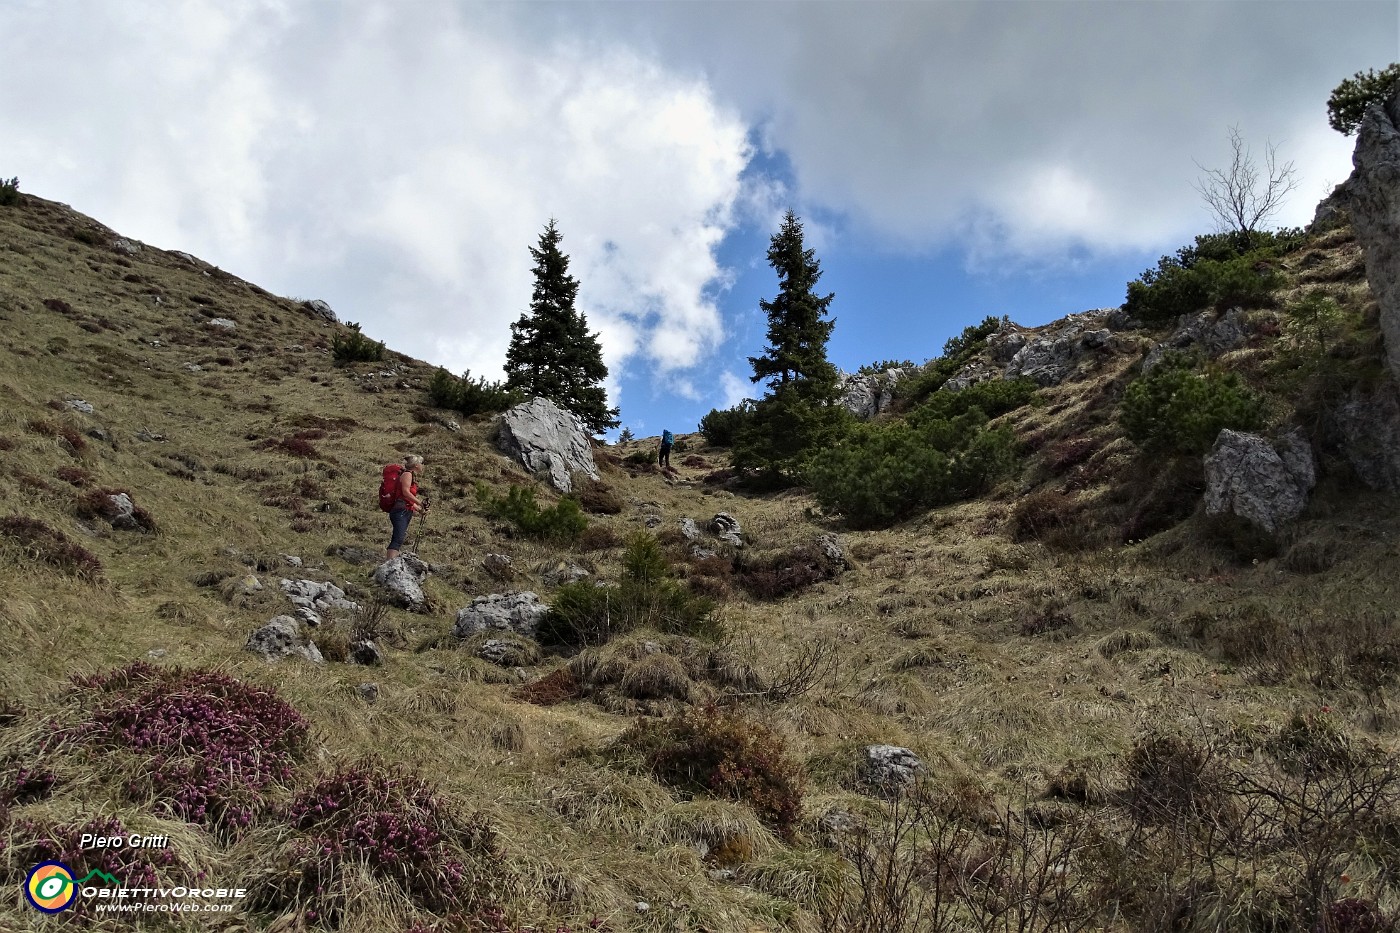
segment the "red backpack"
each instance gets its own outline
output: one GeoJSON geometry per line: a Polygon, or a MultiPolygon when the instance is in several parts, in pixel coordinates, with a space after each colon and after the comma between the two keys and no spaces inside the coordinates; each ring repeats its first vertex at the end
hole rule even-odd
{"type": "Polygon", "coordinates": [[[384,466],[383,476],[379,492],[379,504],[381,511],[390,512],[399,497],[399,478],[405,469],[402,464],[395,463],[384,466]]]}

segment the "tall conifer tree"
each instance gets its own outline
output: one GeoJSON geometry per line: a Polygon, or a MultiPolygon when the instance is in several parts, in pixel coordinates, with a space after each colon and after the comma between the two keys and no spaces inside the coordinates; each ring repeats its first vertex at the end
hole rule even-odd
{"type": "Polygon", "coordinates": [[[511,326],[512,336],[506,358],[507,388],[520,390],[529,397],[541,396],[580,416],[593,434],[618,426],[618,409],[606,407],[606,393],[601,384],[608,374],[597,335],[588,332],[586,317],[574,307],[579,282],[568,273],[569,258],[559,250],[562,236],[551,218],[532,253],[535,281],[530,310],[511,326]]]}
{"type": "Polygon", "coordinates": [[[732,458],[737,467],[757,470],[765,481],[778,484],[796,480],[807,457],[818,448],[834,442],[848,421],[845,410],[836,403],[839,396],[838,372],[826,357],[826,345],[836,321],[827,317],[835,293],[820,296],[814,291],[822,272],[813,250],[805,248],[801,221],[788,209],[779,231],[771,239],[767,259],[779,277],[779,293],[772,301],[760,300],[760,308],[768,315],[767,345],[762,356],[748,358],[754,369],[753,382],[768,381],[769,392],[755,407],[735,441],[732,458]]]}

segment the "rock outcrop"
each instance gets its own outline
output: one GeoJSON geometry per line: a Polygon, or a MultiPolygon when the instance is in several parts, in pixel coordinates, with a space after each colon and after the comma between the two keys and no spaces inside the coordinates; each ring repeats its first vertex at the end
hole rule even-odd
{"type": "Polygon", "coordinates": [[[559,492],[567,493],[572,490],[572,474],[582,473],[595,480],[599,478],[586,425],[577,415],[562,409],[547,399],[535,398],[526,403],[513,407],[500,417],[496,441],[498,448],[518,461],[533,473],[547,473],[550,482],[559,492]]]}
{"type": "Polygon", "coordinates": [[[1256,435],[1226,429],[1221,431],[1211,452],[1205,456],[1206,488],[1205,500],[1207,515],[1233,517],[1244,521],[1258,530],[1271,535],[1303,512],[1316,477],[1315,463],[1311,449],[1299,430],[1286,435],[1273,444],[1256,435]]]}
{"type": "Polygon", "coordinates": [[[1371,105],[1361,123],[1353,159],[1354,171],[1343,185],[1342,201],[1351,217],[1353,228],[1364,250],[1367,278],[1381,308],[1381,325],[1386,346],[1387,362],[1392,376],[1400,379],[1400,94],[1383,105],[1371,105]]]}
{"type": "Polygon", "coordinates": [[[892,368],[876,373],[852,374],[841,373],[840,378],[841,404],[857,418],[867,420],[888,409],[894,398],[894,389],[897,382],[917,371],[909,368],[892,368]]]}
{"type": "Polygon", "coordinates": [[[719,512],[708,522],[707,529],[722,542],[737,548],[743,546],[741,525],[736,518],[725,512],[719,512]]]}
{"type": "Polygon", "coordinates": [[[329,305],[323,300],[316,299],[303,302],[302,307],[306,310],[320,317],[330,323],[339,323],[338,317],[329,305]]]}
{"type": "Polygon", "coordinates": [[[1367,280],[1379,306],[1388,376],[1377,388],[1357,391],[1332,413],[1344,452],[1360,479],[1374,489],[1400,492],[1400,91],[1383,105],[1373,103],[1360,123],[1351,176],[1320,205],[1315,224],[1348,216],[1364,252],[1367,280]]]}
{"type": "Polygon", "coordinates": [[[1373,390],[1355,390],[1350,399],[1333,412],[1333,424],[1338,433],[1342,449],[1359,479],[1373,489],[1400,493],[1400,390],[1394,377],[1389,377],[1373,390]]]}
{"type": "Polygon", "coordinates": [[[1015,353],[1006,366],[1005,378],[1028,378],[1045,387],[1058,385],[1077,371],[1081,361],[1108,345],[1113,338],[1106,319],[1114,309],[1101,309],[1070,315],[1063,319],[1055,329],[1029,339],[1015,353]]]}
{"type": "Polygon", "coordinates": [[[1212,358],[1240,346],[1245,342],[1247,335],[1239,309],[1232,309],[1222,314],[1206,311],[1193,314],[1182,315],[1174,332],[1165,340],[1154,346],[1145,359],[1142,368],[1144,374],[1153,370],[1169,352],[1199,348],[1212,358]]]}
{"type": "Polygon", "coordinates": [[[280,586],[297,609],[297,616],[303,621],[312,626],[319,625],[322,621],[320,613],[335,609],[345,611],[358,611],[360,607],[357,603],[346,598],[345,592],[333,584],[307,580],[294,581],[286,578],[280,580],[280,586]]]}
{"type": "Polygon", "coordinates": [[[458,611],[453,630],[453,636],[464,640],[482,631],[495,630],[508,632],[532,639],[536,636],[539,623],[548,611],[548,606],[542,603],[534,592],[525,591],[505,594],[493,594],[476,598],[469,606],[458,611]]]}

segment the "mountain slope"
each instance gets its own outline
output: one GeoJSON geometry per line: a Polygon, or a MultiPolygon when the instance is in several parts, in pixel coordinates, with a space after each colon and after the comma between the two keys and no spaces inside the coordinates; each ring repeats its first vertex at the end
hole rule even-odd
{"type": "MultiPolygon", "coordinates": [[[[149,867],[167,882],[194,874],[251,892],[231,915],[162,918],[178,928],[498,929],[604,919],[609,930],[993,929],[1016,913],[1006,892],[1041,884],[1036,929],[1142,929],[1176,909],[1189,929],[1246,929],[1245,911],[1303,930],[1349,893],[1393,911],[1397,894],[1383,832],[1357,846],[1356,819],[1393,827],[1396,788],[1369,768],[1394,758],[1395,586],[1400,530],[1393,499],[1361,490],[1337,467],[1274,558],[1243,559],[1197,515],[1139,543],[1122,544],[1122,526],[1144,502],[1200,512],[1179,486],[1159,483],[1117,427],[1116,403],[1160,332],[1130,331],[1030,406],[1005,416],[1025,451],[1017,476],[983,498],[919,515],[884,531],[852,532],[814,512],[803,490],[760,497],[704,480],[727,456],[691,435],[674,479],[622,459],[648,442],[598,452],[622,512],[589,516],[595,532],[572,547],[519,538],[481,514],[473,484],[498,492],[535,481],[490,448],[487,419],[456,426],[424,402],[430,366],[389,352],[383,362],[334,366],[329,347],[342,325],[193,258],[132,243],[63,206],[30,196],[0,211],[0,459],[12,480],[1,488],[0,630],[13,650],[0,675],[6,876],[18,885],[41,853],[67,854],[84,873],[98,857],[63,841],[94,818],[116,816],[126,831],[169,836],[182,867],[149,867]],[[310,724],[284,775],[255,788],[249,830],[174,818],[146,775],[154,758],[84,732],[130,680],[100,678],[136,660],[163,671],[212,669],[281,698],[310,724]],[[524,653],[507,667],[486,662],[449,635],[455,612],[481,594],[532,589],[550,601],[561,559],[610,582],[622,577],[625,535],[652,527],[686,586],[717,599],[728,636],[718,645],[642,631],[577,656],[524,653]],[[426,457],[434,510],[412,539],[430,564],[428,614],[389,609],[375,622],[388,664],[373,670],[335,658],[362,617],[337,612],[313,634],[331,663],[264,662],[242,649],[251,631],[292,608],[277,583],[283,577],[334,582],[365,605],[389,525],[372,503],[381,465],[412,451],[426,457]],[[362,776],[427,776],[438,797],[390,796],[384,812],[441,813],[433,831],[452,838],[395,875],[360,841],[345,861],[300,850],[299,797],[345,767],[362,776]],[[750,732],[699,733],[797,764],[806,787],[798,820],[787,828],[765,820],[762,795],[663,783],[654,776],[636,716],[658,724],[713,702],[750,732]],[[954,881],[890,856],[888,804],[860,773],[868,745],[910,748],[927,768],[915,812],[945,848],[907,838],[954,881]],[[1300,772],[1330,802],[1341,836],[1296,830],[1313,848],[1269,835],[1289,815],[1230,789],[1229,776],[1293,794],[1300,772]],[[802,565],[797,550],[837,531],[852,567],[776,601],[754,596],[746,572],[802,565]],[[749,544],[736,561],[690,558],[676,522],[732,512],[749,544]],[[149,516],[149,530],[114,528],[92,493],[122,490],[149,516]],[[1182,821],[1254,831],[1208,852],[1168,830],[1182,821]],[[859,880],[858,866],[895,865],[918,883],[896,899],[859,880]],[[1052,532],[1024,521],[1029,498],[1060,494],[1052,532]],[[948,890],[938,921],[899,914],[927,891],[948,890]],[[438,878],[442,853],[462,861],[474,883],[457,889],[438,878]],[[539,683],[569,665],[562,703],[542,706],[539,683]],[[1371,799],[1330,792],[1331,783],[1380,782],[1371,799]],[[511,571],[492,574],[481,562],[492,552],[512,557],[511,571]],[[496,849],[472,833],[491,826],[496,849]]],[[[1288,262],[1291,281],[1334,272],[1363,306],[1354,242],[1337,234],[1288,262]]],[[[1258,373],[1278,349],[1263,337],[1221,364],[1258,373]]],[[[0,923],[23,929],[51,922],[19,900],[0,907],[0,923]]]]}

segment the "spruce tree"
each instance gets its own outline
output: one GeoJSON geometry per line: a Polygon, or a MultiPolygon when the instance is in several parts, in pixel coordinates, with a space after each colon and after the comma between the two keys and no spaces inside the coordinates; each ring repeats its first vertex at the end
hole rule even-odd
{"type": "Polygon", "coordinates": [[[779,277],[779,293],[772,301],[760,300],[760,307],[768,317],[767,345],[762,356],[748,358],[754,369],[753,383],[767,380],[769,393],[758,403],[734,442],[733,461],[741,469],[755,469],[767,483],[794,482],[809,454],[836,441],[848,421],[846,411],[836,403],[840,395],[837,369],[826,358],[826,345],[836,321],[827,317],[835,293],[819,296],[814,290],[822,272],[813,250],[804,247],[802,224],[792,211],[788,209],[779,232],[771,238],[767,259],[779,277]]]}
{"type": "Polygon", "coordinates": [[[527,397],[541,396],[578,415],[595,435],[618,425],[618,408],[606,408],[606,394],[601,384],[608,374],[597,335],[588,332],[586,317],[574,307],[579,282],[568,273],[569,258],[559,250],[562,235],[551,218],[532,253],[535,281],[530,310],[511,326],[512,336],[506,359],[507,388],[519,390],[527,397]]]}

